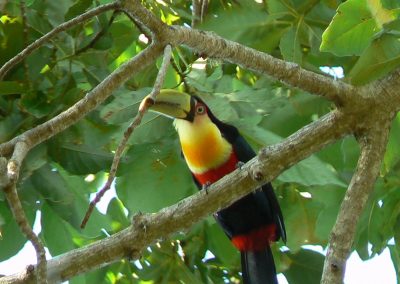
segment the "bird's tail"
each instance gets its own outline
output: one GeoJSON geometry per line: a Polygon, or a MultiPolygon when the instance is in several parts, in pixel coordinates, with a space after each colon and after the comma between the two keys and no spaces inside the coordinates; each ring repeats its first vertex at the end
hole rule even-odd
{"type": "Polygon", "coordinates": [[[278,284],[276,273],[276,270],[271,250],[268,245],[264,250],[256,251],[242,251],[241,253],[242,275],[244,284],[278,284]]]}

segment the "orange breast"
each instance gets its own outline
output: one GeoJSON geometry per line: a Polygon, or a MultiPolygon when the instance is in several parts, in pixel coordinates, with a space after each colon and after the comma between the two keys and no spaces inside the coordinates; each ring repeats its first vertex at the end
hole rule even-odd
{"type": "Polygon", "coordinates": [[[216,168],[224,163],[228,160],[231,153],[231,148],[221,142],[221,137],[217,137],[214,133],[210,133],[210,134],[195,141],[195,143],[185,143],[185,141],[181,141],[182,150],[189,168],[195,173],[201,173],[207,171],[211,169],[216,168]]]}

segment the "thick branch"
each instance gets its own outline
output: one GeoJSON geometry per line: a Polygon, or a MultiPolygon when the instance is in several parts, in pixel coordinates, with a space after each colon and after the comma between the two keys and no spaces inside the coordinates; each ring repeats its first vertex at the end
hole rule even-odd
{"type": "MultiPolygon", "coordinates": [[[[83,98],[71,107],[50,120],[34,128],[29,130],[24,133],[25,140],[31,148],[64,130],[78,121],[91,111],[93,110],[108,97],[110,96],[112,92],[122,84],[130,77],[136,74],[152,63],[163,52],[163,46],[155,43],[148,47],[139,54],[121,66],[106,78],[83,98]]],[[[12,151],[15,144],[20,138],[20,136],[18,136],[13,139],[0,145],[0,155],[7,155],[12,151]]]]}
{"type": "Polygon", "coordinates": [[[301,68],[299,65],[275,58],[267,54],[245,46],[235,42],[224,39],[211,32],[205,32],[177,26],[167,31],[172,44],[176,45],[183,44],[188,46],[201,54],[204,54],[210,57],[222,59],[239,65],[246,69],[250,69],[262,74],[268,75],[293,87],[296,87],[313,94],[321,96],[336,103],[336,105],[341,106],[345,104],[345,100],[347,96],[354,95],[355,91],[354,87],[341,81],[334,80],[330,77],[312,72],[301,68]]]}
{"type": "Polygon", "coordinates": [[[369,196],[373,190],[376,178],[378,177],[379,171],[384,155],[387,143],[392,117],[387,119],[375,121],[373,128],[368,130],[358,138],[361,148],[361,153],[356,170],[353,176],[343,201],[335,224],[332,230],[323,272],[321,283],[328,284],[343,283],[343,279],[345,271],[346,262],[351,252],[351,249],[358,222],[369,196]]]}
{"type": "Polygon", "coordinates": [[[176,26],[171,27],[164,24],[150,12],[142,6],[138,0],[126,0],[121,3],[128,11],[157,35],[157,37],[173,45],[185,45],[193,49],[200,54],[204,54],[210,57],[222,59],[239,65],[243,67],[275,78],[291,86],[296,87],[316,95],[322,96],[334,102],[338,106],[345,105],[347,97],[356,96],[357,88],[343,82],[335,80],[327,76],[322,75],[303,69],[296,64],[287,62],[273,57],[264,53],[232,41],[226,40],[211,32],[206,32],[184,27],[176,26]]]}
{"type": "MultiPolygon", "coordinates": [[[[316,151],[344,136],[350,132],[349,124],[353,119],[338,112],[332,112],[314,123],[300,130],[282,142],[266,149],[240,169],[226,176],[209,187],[208,194],[201,191],[187,198],[176,204],[162,210],[156,214],[150,214],[138,215],[133,221],[132,226],[103,240],[54,258],[48,262],[48,277],[50,282],[64,281],[74,276],[113,262],[125,257],[136,259],[140,256],[140,252],[155,241],[164,238],[177,231],[186,229],[203,218],[229,205],[246,194],[254,190],[264,183],[273,179],[285,169],[316,151]]],[[[26,272],[2,278],[3,283],[21,283],[19,279],[24,279],[26,284],[29,276],[26,272]]]]}
{"type": "Polygon", "coordinates": [[[0,79],[1,81],[10,69],[23,60],[30,54],[59,33],[86,21],[106,11],[119,8],[119,2],[113,2],[111,3],[99,6],[70,20],[58,26],[51,31],[35,41],[20,52],[13,58],[0,68],[0,79]]]}
{"type": "Polygon", "coordinates": [[[166,37],[165,30],[169,28],[166,24],[156,17],[148,10],[142,6],[141,1],[137,0],[124,0],[120,2],[124,8],[123,10],[132,18],[139,22],[142,25],[149,29],[159,41],[165,41],[166,37]]]}

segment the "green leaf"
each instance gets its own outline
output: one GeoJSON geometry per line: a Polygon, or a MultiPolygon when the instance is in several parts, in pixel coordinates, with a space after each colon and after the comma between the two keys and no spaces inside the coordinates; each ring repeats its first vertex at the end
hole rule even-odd
{"type": "MultiPolygon", "coordinates": [[[[106,175],[102,173],[92,176],[93,180],[88,180],[84,177],[71,175],[59,166],[56,167],[59,174],[63,179],[74,198],[74,202],[72,210],[75,212],[80,224],[89,206],[89,198],[88,193],[97,192],[104,184],[106,180],[106,175]]],[[[96,208],[92,213],[88,223],[83,231],[72,224],[75,229],[70,231],[74,236],[74,243],[82,245],[87,243],[87,239],[91,240],[100,238],[98,236],[104,237],[103,229],[104,230],[113,232],[111,224],[110,216],[101,214],[96,208]]]]}
{"type": "Polygon", "coordinates": [[[55,159],[59,163],[67,170],[71,173],[79,175],[94,174],[100,171],[111,168],[110,167],[113,159],[113,155],[100,149],[87,145],[76,145],[69,143],[51,143],[50,149],[50,153],[55,159]]]}
{"type": "Polygon", "coordinates": [[[386,75],[400,65],[400,49],[399,36],[388,34],[383,34],[374,40],[362,54],[351,71],[349,75],[352,84],[357,85],[362,85],[386,75]]]}
{"type": "Polygon", "coordinates": [[[24,179],[28,177],[38,169],[45,165],[48,161],[47,158],[47,146],[44,144],[40,144],[32,149],[28,154],[24,161],[22,179],[24,179]]]}
{"type": "Polygon", "coordinates": [[[215,222],[210,226],[206,230],[207,237],[207,241],[208,247],[213,254],[217,257],[222,260],[223,263],[229,267],[239,264],[240,255],[237,249],[234,248],[234,247],[219,225],[215,222]]]}
{"type": "MultiPolygon", "coordinates": [[[[223,10],[218,12],[218,17],[207,17],[205,22],[201,24],[199,28],[216,32],[219,35],[229,39],[235,41],[241,42],[241,38],[246,34],[246,30],[258,29],[266,23],[268,19],[268,15],[264,11],[260,10],[257,6],[253,4],[246,7],[247,8],[238,6],[228,9],[223,10]]],[[[251,2],[245,3],[247,4],[251,2]]]]}
{"type": "MultiPolygon", "coordinates": [[[[334,168],[313,155],[288,169],[276,178],[282,182],[291,182],[298,183],[305,186],[322,185],[335,185],[343,187],[347,186],[338,176],[334,168]]],[[[255,141],[258,145],[273,144],[280,142],[283,138],[269,131],[258,126],[254,126],[254,120],[248,118],[236,124],[244,135],[250,138],[250,142],[255,141]]]]}
{"type": "Polygon", "coordinates": [[[0,141],[3,142],[7,141],[13,137],[18,131],[24,121],[24,118],[21,112],[12,112],[11,114],[6,117],[1,119],[0,122],[0,141]]]}
{"type": "Polygon", "coordinates": [[[368,237],[369,241],[372,245],[372,256],[377,253],[381,253],[386,246],[389,240],[394,236],[395,232],[394,232],[397,225],[400,214],[400,193],[398,192],[397,187],[393,188],[383,188],[381,189],[387,191],[381,200],[376,202],[372,208],[369,219],[368,228],[368,237]]]}
{"type": "Polygon", "coordinates": [[[17,94],[24,93],[25,90],[22,84],[15,81],[0,81],[0,95],[4,95],[17,94]]]}
{"type": "MultiPolygon", "coordinates": [[[[0,216],[1,220],[0,229],[0,262],[9,258],[17,254],[17,253],[23,246],[27,241],[25,237],[22,233],[13,216],[10,210],[6,201],[0,201],[0,216]]],[[[32,226],[35,218],[35,210],[31,210],[34,209],[25,205],[24,210],[27,217],[30,225],[32,226]]]]}
{"type": "Polygon", "coordinates": [[[53,256],[59,255],[67,251],[74,249],[75,245],[73,244],[72,237],[68,228],[69,225],[64,219],[60,218],[59,212],[53,210],[52,206],[47,203],[45,203],[42,208],[41,213],[42,211],[42,230],[41,235],[44,239],[45,245],[53,256]]]}
{"type": "Polygon", "coordinates": [[[323,34],[320,50],[324,52],[330,52],[338,56],[343,56],[360,55],[370,43],[374,34],[379,30],[374,19],[372,16],[367,4],[367,0],[349,0],[340,5],[336,14],[329,26],[323,34]]]}
{"type": "Polygon", "coordinates": [[[59,217],[66,221],[76,228],[80,226],[81,217],[78,212],[76,203],[76,199],[73,193],[69,189],[63,177],[58,173],[56,169],[47,164],[36,171],[30,178],[30,180],[35,189],[42,195],[45,201],[59,217]]]}
{"type": "Polygon", "coordinates": [[[323,267],[325,257],[321,254],[317,252],[311,250],[305,249],[301,249],[298,253],[294,254],[287,252],[285,254],[290,260],[291,264],[289,269],[284,272],[284,274],[289,283],[298,283],[299,278],[301,281],[300,283],[314,284],[320,283],[323,267]]]}
{"type": "Polygon", "coordinates": [[[385,7],[387,9],[396,9],[400,8],[400,2],[396,0],[381,0],[383,7],[385,7]]]}
{"type": "Polygon", "coordinates": [[[0,66],[3,66],[5,63],[19,52],[21,51],[24,45],[23,38],[23,28],[21,23],[21,19],[17,17],[14,18],[10,16],[5,18],[0,21],[0,66]]]}
{"type": "Polygon", "coordinates": [[[143,88],[137,91],[126,91],[128,90],[117,91],[112,101],[103,107],[101,107],[100,115],[102,119],[111,124],[119,124],[132,121],[137,113],[139,105],[143,98],[151,92],[151,88],[143,88]]]}
{"type": "Polygon", "coordinates": [[[317,219],[323,207],[321,204],[315,202],[310,198],[306,198],[300,195],[299,189],[292,185],[284,185],[280,191],[283,198],[279,200],[280,205],[282,209],[284,217],[288,239],[287,240],[287,245],[292,251],[296,251],[300,249],[303,244],[317,244],[322,241],[326,241],[326,237],[322,240],[319,239],[315,231],[317,219]],[[292,205],[296,203],[296,207],[292,205]]]}
{"type": "Polygon", "coordinates": [[[124,211],[125,209],[121,201],[116,198],[113,198],[108,205],[107,210],[107,216],[109,216],[112,220],[112,226],[114,231],[118,231],[130,225],[130,222],[126,215],[124,211]]]}
{"type": "Polygon", "coordinates": [[[389,248],[392,261],[397,277],[397,279],[400,279],[400,250],[398,246],[390,245],[387,247],[389,248]]]}
{"type": "Polygon", "coordinates": [[[192,193],[194,188],[192,179],[189,171],[179,152],[180,148],[176,141],[170,139],[166,139],[153,144],[149,143],[135,146],[130,149],[127,155],[130,159],[129,163],[121,165],[116,186],[118,196],[122,201],[127,209],[133,212],[141,211],[146,212],[154,212],[164,207],[175,203],[192,193]]]}
{"type": "Polygon", "coordinates": [[[78,15],[82,14],[84,12],[91,6],[93,1],[91,0],[78,0],[70,7],[65,15],[65,20],[67,21],[73,18],[78,15]]]}
{"type": "Polygon", "coordinates": [[[318,239],[327,241],[332,228],[336,220],[340,205],[343,199],[344,195],[346,191],[344,188],[332,186],[316,186],[314,187],[307,187],[305,190],[311,194],[312,202],[323,205],[323,207],[319,213],[316,222],[316,227],[315,232],[318,239]]]}
{"type": "Polygon", "coordinates": [[[338,177],[337,173],[334,168],[327,164],[323,162],[315,156],[311,156],[292,167],[283,172],[278,178],[279,181],[286,182],[295,182],[307,186],[337,185],[345,188],[347,185],[338,177]]]}
{"type": "Polygon", "coordinates": [[[53,27],[52,27],[47,18],[48,17],[42,17],[36,10],[32,9],[27,14],[27,19],[30,26],[36,31],[43,35],[52,30],[53,27]]]}
{"type": "Polygon", "coordinates": [[[49,103],[46,94],[40,91],[41,92],[33,93],[29,93],[24,95],[20,101],[20,105],[23,110],[31,114],[37,118],[41,118],[47,115],[53,110],[53,106],[49,103]]]}
{"type": "MultiPolygon", "coordinates": [[[[279,46],[284,59],[288,61],[296,63],[301,64],[302,60],[302,53],[300,44],[299,33],[299,26],[292,26],[283,36],[281,39],[280,44],[279,46]]],[[[300,25],[300,23],[297,24],[300,25]]]]}

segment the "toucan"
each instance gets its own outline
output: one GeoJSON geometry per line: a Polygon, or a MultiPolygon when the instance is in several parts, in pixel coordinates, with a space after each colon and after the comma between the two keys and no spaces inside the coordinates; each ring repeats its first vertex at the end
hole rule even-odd
{"type": "MultiPolygon", "coordinates": [[[[237,169],[237,167],[253,158],[256,154],[236,128],[217,119],[203,100],[198,97],[174,90],[165,89],[161,91],[149,109],[174,119],[174,125],[178,133],[183,156],[192,175],[195,183],[199,189],[204,189],[224,176],[237,169]]],[[[273,284],[278,283],[276,274],[276,270],[270,246],[271,242],[281,239],[286,243],[286,232],[281,210],[271,184],[269,183],[238,200],[228,207],[219,211],[213,215],[235,247],[240,251],[243,283],[248,284],[273,284]]],[[[147,96],[142,104],[149,98],[147,96]]]]}

